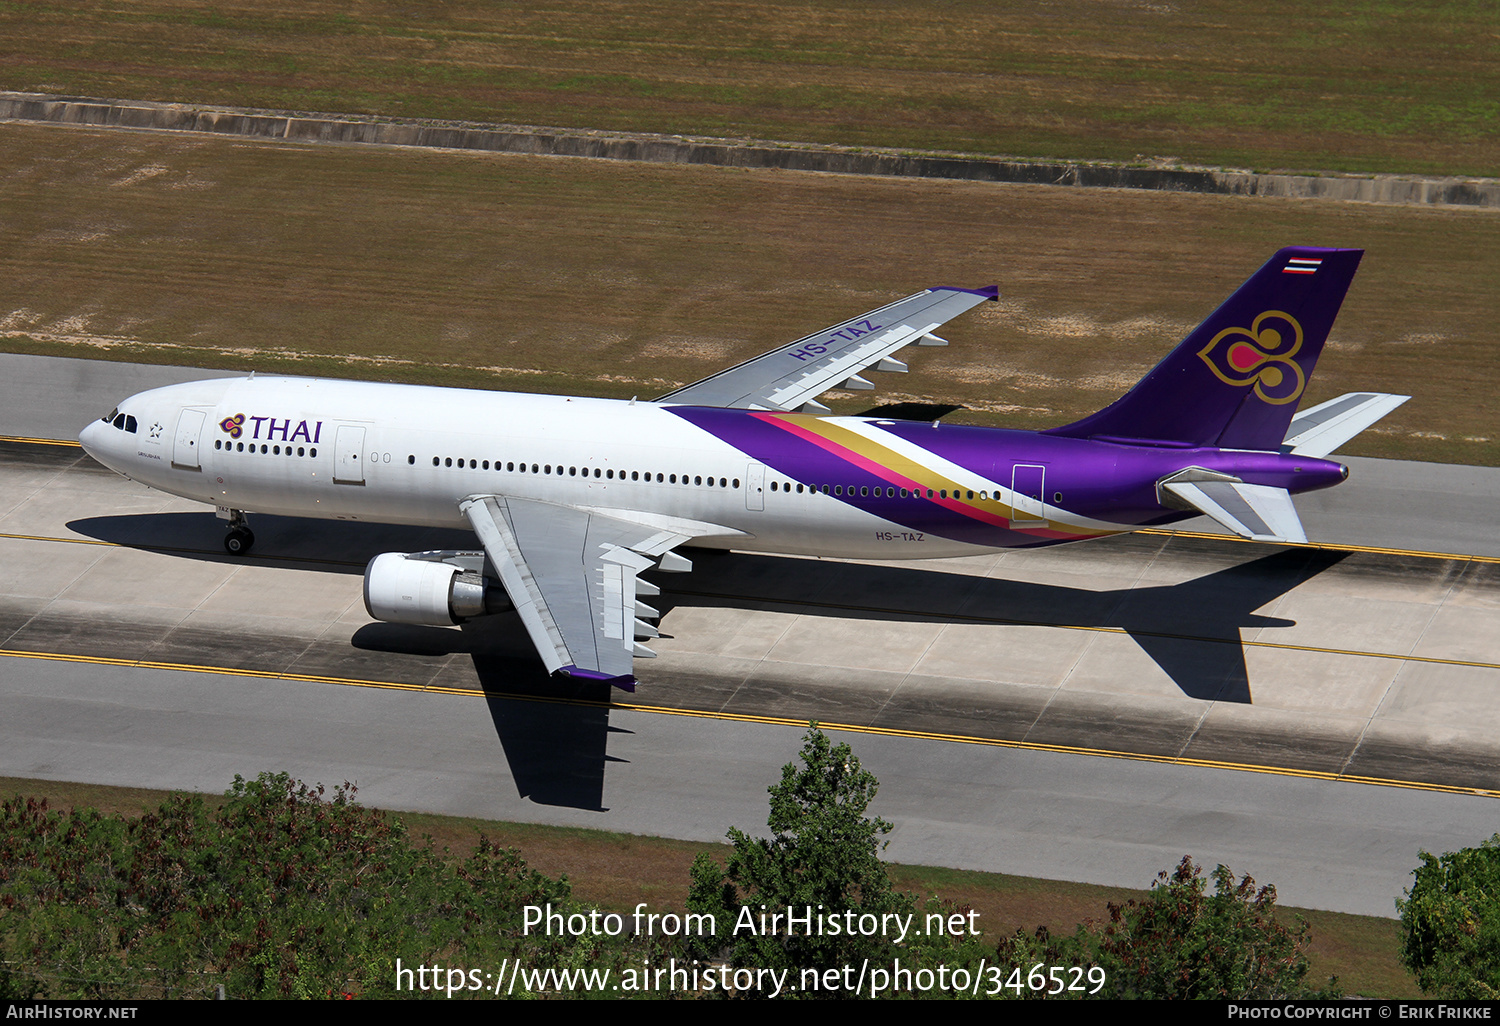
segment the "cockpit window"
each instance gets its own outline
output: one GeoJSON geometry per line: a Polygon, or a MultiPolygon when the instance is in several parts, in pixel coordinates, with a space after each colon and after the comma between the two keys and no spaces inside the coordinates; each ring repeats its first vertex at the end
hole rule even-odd
{"type": "Polygon", "coordinates": [[[108,414],[101,418],[102,422],[108,423],[112,422],[118,413],[118,408],[116,407],[109,412],[108,414]]]}
{"type": "Polygon", "coordinates": [[[125,415],[121,414],[117,414],[113,419],[113,426],[117,429],[124,429],[126,421],[125,415]]]}
{"type": "Polygon", "coordinates": [[[137,433],[138,425],[137,419],[133,416],[127,416],[125,422],[124,429],[129,433],[137,433]]]}

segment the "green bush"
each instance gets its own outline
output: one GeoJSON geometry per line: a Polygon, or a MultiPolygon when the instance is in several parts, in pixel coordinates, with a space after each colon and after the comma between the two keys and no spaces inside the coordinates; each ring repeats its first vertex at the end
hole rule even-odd
{"type": "Polygon", "coordinates": [[[524,951],[530,965],[545,969],[567,955],[571,938],[521,938],[522,905],[568,902],[569,886],[528,869],[517,853],[482,841],[471,857],[451,865],[428,845],[414,845],[401,822],[355,803],[353,787],[336,788],[331,798],[284,775],[263,774],[252,782],[237,777],[222,807],[212,812],[200,796],[176,796],[135,821],[79,809],[64,816],[31,799],[16,798],[0,806],[0,950],[9,975],[0,981],[8,996],[89,999],[165,996],[206,997],[222,985],[229,996],[310,998],[394,995],[396,959],[409,966],[438,962],[490,968],[524,951]]]}
{"type": "Polygon", "coordinates": [[[1108,922],[1092,927],[1088,941],[1095,962],[1106,970],[1108,983],[1101,996],[1155,999],[1263,1000],[1338,996],[1334,979],[1321,991],[1305,984],[1310,962],[1305,952],[1310,941],[1308,925],[1298,917],[1292,929],[1275,916],[1276,891],[1271,885],[1258,888],[1248,875],[1239,880],[1222,864],[1213,871],[1214,893],[1208,895],[1202,870],[1186,857],[1171,874],[1160,872],[1148,899],[1108,905],[1108,922]]]}
{"type": "Polygon", "coordinates": [[[1415,880],[1405,899],[1396,901],[1403,928],[1401,960],[1414,974],[1423,992],[1436,997],[1493,1001],[1500,996],[1500,833],[1475,848],[1467,848],[1438,857],[1421,851],[1422,865],[1414,871],[1415,880]]]}

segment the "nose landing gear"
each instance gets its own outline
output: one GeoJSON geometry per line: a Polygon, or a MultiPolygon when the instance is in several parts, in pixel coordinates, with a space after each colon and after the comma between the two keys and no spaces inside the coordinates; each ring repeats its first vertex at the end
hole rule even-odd
{"type": "Polygon", "coordinates": [[[242,555],[249,552],[254,543],[254,533],[247,528],[231,528],[227,533],[224,540],[225,549],[232,555],[242,555]]]}
{"type": "Polygon", "coordinates": [[[237,556],[247,554],[254,544],[255,538],[249,527],[244,511],[229,509],[219,511],[218,516],[229,521],[229,525],[224,541],[224,547],[229,554],[237,556]]]}

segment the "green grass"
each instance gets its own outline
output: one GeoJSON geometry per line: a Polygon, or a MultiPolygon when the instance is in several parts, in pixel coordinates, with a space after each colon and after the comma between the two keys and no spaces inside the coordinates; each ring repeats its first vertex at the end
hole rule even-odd
{"type": "MultiPolygon", "coordinates": [[[[726,853],[726,845],[689,842],[582,828],[513,823],[419,813],[399,814],[415,837],[430,836],[434,844],[462,858],[474,848],[481,833],[504,846],[518,848],[533,868],[554,877],[567,875],[581,901],[628,913],[642,900],[659,912],[684,910],[691,862],[701,852],[726,853]]],[[[1146,891],[945,868],[892,864],[891,875],[898,888],[941,897],[977,909],[985,935],[995,941],[1019,928],[1029,932],[1042,924],[1055,933],[1069,933],[1084,920],[1105,918],[1107,903],[1140,899],[1146,891]]],[[[1413,979],[1396,960],[1400,924],[1394,920],[1281,906],[1278,912],[1308,920],[1312,934],[1310,979],[1321,981],[1336,974],[1345,993],[1368,997],[1413,998],[1422,996],[1413,979]]],[[[169,791],[0,777],[0,796],[19,794],[47,798],[54,808],[88,806],[129,817],[162,803],[169,791]]]]}
{"type": "Polygon", "coordinates": [[[984,0],[896,0],[890,3],[725,0],[708,6],[631,0],[414,3],[380,0],[355,7],[318,0],[291,8],[265,0],[205,10],[171,0],[118,4],[40,0],[0,4],[0,88],[133,98],[711,135],[1058,158],[1132,160],[1147,154],[1215,165],[1369,172],[1500,174],[1500,40],[1493,3],[1450,0],[1417,9],[1367,0],[1326,7],[1209,0],[1156,4],[1060,0],[1044,5],[995,4],[984,0]]]}
{"type": "Polygon", "coordinates": [[[813,330],[934,284],[1001,285],[1002,302],[984,305],[949,325],[950,348],[911,353],[911,374],[877,376],[877,393],[832,399],[841,413],[902,399],[967,405],[955,420],[1032,429],[1068,422],[1112,402],[1278,247],[1293,243],[1356,245],[1368,250],[1305,401],[1371,388],[1416,398],[1344,449],[1351,454],[1500,465],[1500,361],[1495,360],[1494,298],[1500,291],[1494,212],[825,175],[510,156],[335,147],[26,125],[0,126],[0,346],[11,351],[648,399],[813,330]]]}

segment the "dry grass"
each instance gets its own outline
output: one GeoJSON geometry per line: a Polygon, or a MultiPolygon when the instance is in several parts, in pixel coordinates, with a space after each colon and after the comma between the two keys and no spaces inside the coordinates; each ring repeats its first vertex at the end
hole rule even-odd
{"type": "MultiPolygon", "coordinates": [[[[1065,422],[1108,404],[1278,247],[1291,243],[1359,245],[1368,250],[1307,401],[1361,388],[1405,392],[1418,397],[1346,449],[1351,453],[1490,465],[1500,462],[1500,361],[1495,358],[1494,298],[1500,290],[1493,212],[904,180],[494,155],[333,147],[24,125],[0,125],[0,344],[11,350],[585,394],[652,397],[752,354],[931,284],[1000,284],[1004,296],[949,325],[953,347],[914,354],[909,376],[880,376],[876,402],[910,398],[969,406],[959,419],[1031,429],[1065,422]]],[[[847,413],[867,407],[867,395],[833,404],[847,413]]]]}
{"type": "MultiPolygon", "coordinates": [[[[532,868],[553,877],[568,876],[576,898],[603,908],[628,911],[644,901],[656,912],[684,910],[691,863],[701,851],[723,856],[728,847],[593,830],[405,813],[400,816],[414,837],[430,837],[436,846],[462,858],[476,846],[481,833],[502,845],[519,848],[532,868]]],[[[1080,922],[1105,918],[1107,904],[1143,898],[1145,891],[932,867],[891,865],[891,877],[897,888],[975,908],[986,934],[996,939],[1020,929],[1030,932],[1045,924],[1052,933],[1070,934],[1080,922]]],[[[1400,925],[1394,920],[1283,907],[1285,914],[1302,916],[1312,925],[1311,979],[1321,981],[1335,974],[1346,993],[1390,998],[1421,997],[1413,980],[1396,960],[1400,925]]],[[[170,792],[0,777],[0,799],[17,793],[46,798],[56,809],[90,806],[129,818],[161,803],[170,792]]]]}
{"type": "Polygon", "coordinates": [[[499,5],[476,0],[373,0],[354,5],[333,0],[253,0],[215,9],[182,0],[100,1],[6,0],[0,3],[0,87],[145,99],[763,138],[1080,159],[1178,159],[1233,167],[1493,174],[1500,170],[1500,75],[1493,7],[1487,0],[1451,0],[1421,7],[1367,0],[1328,6],[1227,0],[1064,0],[1020,5],[974,0],[895,0],[887,3],[726,0],[688,5],[657,0],[527,0],[499,5]]]}

